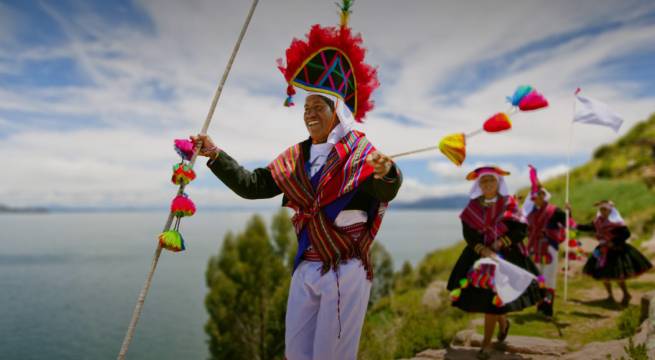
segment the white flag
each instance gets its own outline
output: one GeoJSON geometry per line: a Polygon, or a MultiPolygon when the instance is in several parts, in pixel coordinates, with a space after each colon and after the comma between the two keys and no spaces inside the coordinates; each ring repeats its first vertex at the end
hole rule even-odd
{"type": "Polygon", "coordinates": [[[578,122],[590,124],[595,124],[610,127],[616,132],[618,132],[623,122],[622,118],[610,109],[608,105],[600,101],[577,94],[575,108],[574,122],[578,122]]]}

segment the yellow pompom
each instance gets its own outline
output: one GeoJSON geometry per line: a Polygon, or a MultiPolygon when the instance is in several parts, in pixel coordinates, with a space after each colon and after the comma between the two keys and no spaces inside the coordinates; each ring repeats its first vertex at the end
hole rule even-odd
{"type": "Polygon", "coordinates": [[[461,166],[464,161],[466,157],[466,147],[465,134],[461,133],[456,133],[443,137],[439,143],[438,147],[442,154],[448,158],[452,162],[457,166],[461,166]]]}

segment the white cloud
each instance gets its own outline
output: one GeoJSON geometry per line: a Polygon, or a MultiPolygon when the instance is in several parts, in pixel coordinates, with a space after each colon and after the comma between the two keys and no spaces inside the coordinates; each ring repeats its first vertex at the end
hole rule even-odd
{"type": "MultiPolygon", "coordinates": [[[[506,108],[504,98],[520,83],[532,83],[549,97],[552,106],[544,111],[516,116],[512,132],[494,135],[484,134],[469,141],[468,154],[497,155],[501,163],[511,164],[511,155],[531,153],[565,158],[573,89],[579,85],[590,95],[606,101],[627,118],[623,132],[653,111],[653,96],[635,97],[639,85],[629,81],[607,81],[603,63],[617,54],[629,54],[655,45],[655,26],[630,21],[655,9],[655,5],[632,2],[521,1],[509,7],[500,2],[446,3],[420,0],[401,7],[397,1],[358,2],[350,22],[355,30],[364,32],[369,62],[380,65],[380,76],[386,81],[376,96],[377,108],[362,127],[382,152],[394,153],[434,144],[446,133],[475,130],[485,118],[506,108]],[[625,25],[584,36],[507,60],[506,71],[459,97],[458,102],[444,103],[455,74],[464,80],[477,79],[473,67],[480,62],[493,61],[537,41],[614,21],[625,25]],[[384,113],[402,114],[422,124],[410,128],[384,117],[384,113]]],[[[250,3],[241,1],[209,1],[180,2],[172,1],[139,1],[138,6],[151,21],[145,27],[120,25],[82,8],[77,16],[63,16],[52,2],[42,6],[67,37],[62,44],[26,47],[2,46],[21,24],[3,20],[7,5],[0,6],[0,74],[18,70],[25,62],[71,59],[90,83],[79,85],[37,87],[21,86],[0,88],[0,110],[60,119],[89,118],[93,127],[74,127],[68,131],[43,129],[33,122],[20,126],[20,117],[4,117],[2,129],[11,121],[12,131],[0,145],[0,152],[21,170],[11,178],[0,179],[0,193],[17,205],[49,203],[73,204],[132,203],[155,205],[167,201],[169,168],[174,159],[169,141],[198,131],[250,3]]],[[[241,161],[268,161],[287,146],[305,137],[300,108],[282,108],[285,86],[274,62],[284,51],[292,37],[301,37],[312,23],[332,24],[337,21],[333,2],[293,1],[261,2],[219,103],[210,132],[220,145],[241,161]]],[[[466,170],[457,170],[444,160],[431,162],[427,170],[454,181],[443,184],[425,184],[408,177],[400,193],[404,199],[467,192],[468,184],[459,180],[466,170]]],[[[602,128],[575,126],[574,153],[588,155],[598,144],[614,140],[615,134],[602,128]]],[[[204,199],[243,204],[226,191],[198,188],[204,199]]],[[[516,169],[522,180],[511,185],[527,184],[526,169],[516,169]]],[[[543,174],[562,172],[561,166],[543,170],[543,174]]]]}
{"type": "MultiPolygon", "coordinates": [[[[405,178],[403,186],[399,194],[399,200],[404,201],[414,201],[427,196],[438,197],[452,195],[468,194],[472,184],[465,180],[466,174],[478,167],[489,165],[485,163],[477,163],[469,164],[465,163],[462,167],[456,167],[451,163],[439,160],[429,162],[427,166],[430,172],[438,176],[439,183],[435,184],[427,184],[411,177],[405,178]]],[[[530,184],[529,179],[529,170],[527,166],[518,168],[516,164],[507,162],[503,162],[496,165],[511,173],[511,175],[504,177],[510,192],[514,192],[530,184]]],[[[538,170],[539,177],[540,181],[544,182],[551,178],[564,174],[567,168],[566,163],[558,164],[538,170]]]]}
{"type": "Polygon", "coordinates": [[[467,172],[463,168],[459,167],[455,167],[451,162],[447,161],[430,161],[428,164],[428,170],[435,174],[444,179],[461,180],[467,172]]]}
{"type": "MultiPolygon", "coordinates": [[[[2,142],[0,150],[5,157],[5,166],[9,169],[20,169],[0,178],[0,198],[15,204],[34,204],[111,207],[120,206],[164,206],[174,194],[176,187],[170,183],[171,167],[177,161],[171,139],[175,136],[170,133],[154,134],[104,129],[63,132],[56,138],[49,132],[29,132],[2,142]]],[[[238,199],[227,190],[196,185],[201,181],[205,184],[213,175],[204,167],[203,160],[199,160],[197,170],[199,177],[187,190],[198,206],[218,206],[233,204],[244,206],[254,206],[250,202],[238,199]]],[[[279,203],[279,199],[267,202],[268,204],[279,203]]]]}

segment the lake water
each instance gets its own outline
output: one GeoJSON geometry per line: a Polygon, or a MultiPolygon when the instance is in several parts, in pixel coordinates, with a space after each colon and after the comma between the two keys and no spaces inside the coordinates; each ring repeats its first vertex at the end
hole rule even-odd
{"type": "MultiPolygon", "coordinates": [[[[114,359],[117,354],[156,246],[156,238],[168,214],[156,212],[138,213],[34,214],[0,215],[0,359],[114,359]]],[[[204,212],[183,220],[182,230],[188,249],[181,253],[163,252],[128,355],[132,359],[206,359],[208,355],[203,327],[207,319],[204,301],[206,290],[204,275],[208,258],[218,252],[224,234],[228,231],[240,232],[253,212],[204,212]]],[[[390,211],[386,216],[377,240],[383,244],[392,255],[397,269],[405,260],[416,264],[429,251],[455,243],[462,237],[456,211],[390,211]]],[[[273,212],[259,212],[268,222],[273,212]]]]}

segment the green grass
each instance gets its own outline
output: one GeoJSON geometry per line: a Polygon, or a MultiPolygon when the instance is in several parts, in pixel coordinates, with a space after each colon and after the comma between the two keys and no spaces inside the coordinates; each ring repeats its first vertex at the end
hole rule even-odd
{"type": "Polygon", "coordinates": [[[633,336],[637,331],[637,329],[641,323],[640,319],[641,313],[640,307],[631,305],[622,311],[620,315],[617,320],[617,327],[620,333],[620,338],[625,338],[633,336]]]}
{"type": "Polygon", "coordinates": [[[446,278],[464,246],[462,242],[448,248],[435,251],[427,255],[417,268],[397,277],[394,292],[389,296],[383,298],[368,310],[361,337],[359,359],[394,359],[402,357],[410,357],[423,350],[430,348],[443,348],[449,343],[456,332],[468,326],[471,316],[451,306],[447,292],[442,293],[441,306],[437,309],[429,309],[422,304],[425,286],[434,280],[446,278]]]}
{"type": "MultiPolygon", "coordinates": [[[[594,203],[602,199],[612,199],[624,217],[629,218],[647,209],[655,208],[655,192],[651,191],[642,181],[630,179],[619,179],[615,180],[603,179],[595,179],[582,183],[575,183],[571,184],[570,200],[576,218],[591,219],[596,215],[596,209],[594,203]]],[[[564,204],[564,191],[554,190],[552,201],[557,204],[564,204]]]]}
{"type": "Polygon", "coordinates": [[[629,281],[628,284],[629,289],[634,290],[646,292],[650,291],[655,289],[655,284],[653,283],[654,282],[637,279],[635,280],[629,281]]]}
{"type": "MultiPolygon", "coordinates": [[[[587,163],[572,170],[571,175],[571,195],[575,196],[576,191],[584,193],[573,200],[583,200],[592,204],[600,198],[616,198],[617,204],[630,207],[630,200],[634,200],[638,203],[632,207],[639,210],[646,203],[645,199],[631,198],[631,196],[651,192],[644,186],[633,187],[637,184],[644,184],[642,180],[642,172],[645,167],[654,165],[651,148],[655,132],[655,114],[648,119],[634,126],[629,132],[613,143],[601,146],[596,150],[592,159],[587,163]],[[626,180],[626,182],[613,182],[613,180],[626,180]],[[623,203],[618,203],[622,200],[628,200],[623,203]],[[596,179],[601,181],[596,183],[596,179]],[[618,189],[620,193],[615,192],[618,189]]],[[[557,201],[562,201],[565,188],[565,176],[547,180],[544,185],[553,192],[557,201]]],[[[523,189],[523,195],[528,189],[523,189]]],[[[624,211],[631,211],[627,207],[624,211]]]]}
{"type": "Polygon", "coordinates": [[[417,267],[418,278],[417,279],[417,285],[425,286],[435,280],[447,280],[448,276],[458,258],[466,245],[463,241],[449,247],[428,253],[417,267]]]}
{"type": "MultiPolygon", "coordinates": [[[[570,200],[575,220],[579,223],[589,222],[595,217],[596,209],[592,206],[597,201],[605,199],[613,200],[629,225],[633,235],[634,244],[638,245],[650,237],[655,229],[655,190],[648,187],[643,176],[644,171],[655,166],[652,149],[655,144],[655,114],[647,120],[637,124],[629,132],[613,143],[601,146],[596,150],[592,159],[587,163],[572,170],[570,178],[570,200]]],[[[552,202],[561,207],[565,201],[565,175],[544,181],[544,185],[553,195],[552,202]]],[[[528,188],[520,190],[520,195],[526,195],[528,188]]]]}
{"type": "MultiPolygon", "coordinates": [[[[647,187],[642,180],[626,179],[609,180],[605,179],[594,179],[580,184],[573,184],[571,192],[570,202],[573,208],[573,217],[579,223],[591,222],[597,213],[593,205],[597,201],[603,199],[612,199],[628,224],[633,234],[633,245],[639,246],[644,240],[650,239],[655,227],[655,192],[647,187]]],[[[554,191],[552,202],[561,206],[564,202],[564,192],[554,191]]]]}

